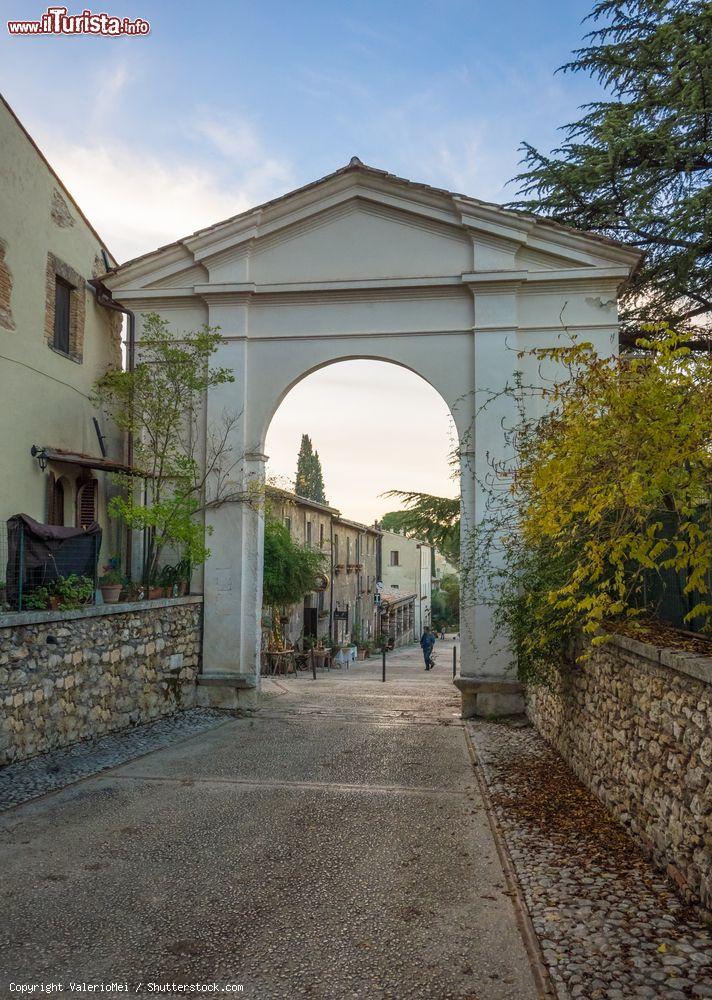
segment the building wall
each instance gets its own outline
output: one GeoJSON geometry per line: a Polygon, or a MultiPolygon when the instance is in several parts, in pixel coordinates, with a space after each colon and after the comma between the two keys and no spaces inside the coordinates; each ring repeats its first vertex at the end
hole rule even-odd
{"type": "Polygon", "coordinates": [[[289,621],[284,629],[286,638],[294,644],[304,632],[304,605],[317,610],[317,634],[320,639],[332,638],[345,641],[353,635],[367,639],[374,637],[376,626],[376,607],[373,599],[376,592],[378,532],[367,526],[343,519],[335,508],[306,501],[294,495],[272,495],[269,500],[270,514],[288,525],[292,538],[300,545],[310,545],[324,555],[324,572],[329,579],[329,586],[325,591],[313,593],[289,610],[289,621]],[[335,610],[348,611],[348,621],[332,620],[331,613],[335,610]]]}
{"type": "Polygon", "coordinates": [[[347,640],[350,635],[358,640],[368,640],[374,638],[377,630],[377,610],[374,600],[377,578],[377,548],[379,537],[374,530],[343,519],[334,519],[334,596],[335,608],[349,611],[348,628],[345,622],[334,622],[334,638],[347,640]],[[343,565],[344,569],[336,570],[336,565],[343,565]]]}
{"type": "MultiPolygon", "coordinates": [[[[4,459],[0,487],[0,583],[4,577],[5,520],[20,511],[44,522],[47,509],[47,483],[50,471],[65,478],[65,523],[73,524],[76,481],[79,470],[75,465],[50,465],[44,473],[29,452],[33,444],[101,455],[91,417],[99,418],[111,459],[123,460],[121,437],[89,400],[94,381],[110,367],[120,366],[121,315],[97,305],[87,280],[106,270],[100,254],[103,245],[4,103],[0,100],[0,367],[0,395],[3,405],[3,419],[0,423],[0,453],[4,459]],[[50,267],[78,284],[74,306],[70,357],[57,352],[51,344],[53,328],[54,288],[50,267]]],[[[100,523],[104,529],[104,558],[115,549],[118,539],[115,525],[109,531],[104,507],[110,487],[106,473],[90,473],[98,479],[100,523]]]]}
{"type": "Polygon", "coordinates": [[[394,532],[384,531],[381,538],[382,552],[382,580],[385,592],[396,591],[402,595],[415,594],[415,631],[419,636],[424,625],[429,625],[431,621],[432,571],[432,548],[425,543],[394,532]],[[392,553],[397,553],[398,565],[392,565],[392,553]]]}
{"type": "Polygon", "coordinates": [[[594,649],[585,663],[563,665],[554,687],[534,686],[528,690],[528,713],[539,731],[559,751],[581,780],[596,794],[689,896],[712,910],[712,853],[710,849],[710,813],[712,790],[712,659],[661,649],[623,636],[594,649]]]}
{"type": "Polygon", "coordinates": [[[89,608],[72,612],[37,612],[0,616],[0,765],[163,716],[195,705],[195,680],[199,669],[202,619],[202,597],[188,598],[89,608]]]}

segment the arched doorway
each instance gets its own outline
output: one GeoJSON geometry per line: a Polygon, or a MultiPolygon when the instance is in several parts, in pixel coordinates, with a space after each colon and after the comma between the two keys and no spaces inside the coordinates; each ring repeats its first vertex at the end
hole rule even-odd
{"type": "Polygon", "coordinates": [[[420,637],[424,625],[432,625],[434,551],[425,539],[408,539],[392,531],[394,524],[380,523],[387,512],[399,507],[401,501],[383,494],[395,488],[457,497],[457,436],[450,410],[438,392],[408,368],[366,359],[331,363],[306,376],[289,390],[270,422],[264,450],[268,454],[265,517],[271,536],[264,553],[275,552],[273,534],[284,528],[295,543],[309,548],[320,557],[325,578],[323,589],[282,606],[278,615],[269,598],[274,592],[271,573],[264,594],[263,671],[278,664],[291,669],[295,661],[265,656],[266,647],[281,643],[298,650],[315,640],[320,646],[360,644],[362,648],[384,637],[391,646],[407,645],[420,637]],[[310,435],[309,445],[318,451],[324,491],[305,479],[301,490],[295,486],[295,471],[304,433],[310,435]],[[276,632],[270,627],[279,619],[276,632]]]}
{"type": "MultiPolygon", "coordinates": [[[[355,157],[348,165],[314,183],[130,262],[103,279],[115,298],[139,314],[158,311],[177,333],[206,323],[219,327],[225,340],[215,361],[233,370],[235,383],[214,388],[206,401],[206,427],[229,412],[235,417],[230,441],[240,459],[240,484],[264,482],[265,436],[273,413],[290,388],[306,375],[338,360],[366,358],[388,361],[411,369],[436,389],[451,409],[461,444],[462,545],[469,550],[469,534],[484,517],[482,483],[490,461],[506,448],[501,424],[512,415],[500,391],[520,368],[531,381],[539,378],[537,363],[517,352],[554,345],[574,333],[592,343],[603,354],[615,347],[617,332],[616,294],[638,260],[637,253],[616,243],[446,191],[411,182],[367,166],[355,157]],[[497,400],[483,411],[480,404],[494,395],[497,400]]],[[[218,704],[259,682],[262,540],[261,513],[242,503],[209,512],[211,555],[204,572],[203,685],[218,704]]],[[[511,658],[493,629],[488,594],[472,594],[461,615],[463,714],[508,712],[522,706],[519,689],[510,671],[511,658]]]]}

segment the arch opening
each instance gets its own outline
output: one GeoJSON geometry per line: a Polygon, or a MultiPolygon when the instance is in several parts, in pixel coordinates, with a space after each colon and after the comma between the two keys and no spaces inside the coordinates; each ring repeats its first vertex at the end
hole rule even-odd
{"type": "MultiPolygon", "coordinates": [[[[312,642],[369,645],[383,636],[396,646],[417,640],[425,624],[455,628],[457,621],[444,621],[441,602],[433,600],[433,580],[457,569],[422,539],[412,539],[379,524],[385,514],[401,507],[402,501],[382,495],[393,489],[457,498],[459,483],[457,463],[458,431],[450,405],[428,379],[408,365],[382,358],[362,355],[328,360],[293,378],[275,400],[263,441],[266,456],[268,559],[271,525],[279,523],[297,543],[314,549],[323,556],[326,584],[289,608],[279,608],[280,629],[262,631],[263,646],[268,647],[277,634],[286,647],[299,648],[312,642]],[[299,499],[295,476],[302,435],[307,435],[323,469],[324,493],[299,499]]],[[[273,626],[277,611],[266,614],[273,626]]]]}

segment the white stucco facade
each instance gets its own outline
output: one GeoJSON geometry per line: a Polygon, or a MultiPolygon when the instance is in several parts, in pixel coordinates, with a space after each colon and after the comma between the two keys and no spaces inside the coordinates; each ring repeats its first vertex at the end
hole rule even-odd
{"type": "Polygon", "coordinates": [[[0,424],[0,453],[4,462],[0,490],[0,588],[5,578],[5,521],[22,512],[41,522],[47,521],[50,481],[61,485],[64,498],[63,509],[52,523],[78,527],[77,494],[86,479],[96,481],[96,517],[103,529],[102,558],[121,551],[123,540],[118,524],[107,517],[106,506],[112,487],[108,473],[100,470],[101,452],[92,418],[99,419],[109,460],[124,461],[124,440],[92,400],[93,383],[109,369],[121,367],[121,315],[100,305],[89,281],[105,269],[105,246],[9,106],[0,97],[0,392],[4,417],[0,424]],[[73,332],[71,347],[66,353],[55,348],[52,341],[55,280],[74,274],[71,308],[73,332]],[[51,449],[55,457],[42,468],[30,449],[51,449]],[[90,464],[76,465],[78,455],[90,464]]]}
{"type": "MultiPolygon", "coordinates": [[[[462,451],[463,545],[482,512],[483,497],[478,484],[490,457],[501,451],[504,402],[477,414],[481,402],[522,367],[517,350],[555,344],[573,332],[610,352],[617,339],[616,293],[637,261],[637,254],[616,244],[459,195],[402,180],[353,160],[348,166],[308,186],[122,266],[104,279],[115,299],[137,312],[139,345],[141,313],[159,312],[177,333],[206,323],[220,327],[225,340],[216,361],[233,369],[235,383],[218,387],[206,400],[206,421],[217,421],[225,411],[239,415],[232,444],[243,456],[242,481],[264,478],[264,442],[271,419],[289,390],[307,374],[336,361],[367,358],[388,361],[418,373],[440,393],[452,412],[462,451]]],[[[258,683],[262,549],[261,514],[235,504],[210,513],[212,555],[205,568],[204,669],[210,680],[233,684],[258,683]]],[[[464,712],[507,710],[519,704],[508,653],[493,635],[486,593],[467,601],[461,620],[464,712]]]]}
{"type": "Polygon", "coordinates": [[[414,623],[415,631],[418,636],[422,633],[423,625],[431,625],[432,569],[432,549],[427,543],[390,531],[382,531],[381,541],[382,553],[382,569],[381,574],[384,592],[397,591],[394,596],[410,594],[414,595],[414,623]]]}

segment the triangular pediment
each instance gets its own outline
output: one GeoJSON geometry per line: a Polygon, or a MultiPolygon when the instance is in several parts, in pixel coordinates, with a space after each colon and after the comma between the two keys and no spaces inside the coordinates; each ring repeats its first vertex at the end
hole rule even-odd
{"type": "Polygon", "coordinates": [[[111,289],[184,289],[211,284],[279,285],[310,282],[455,278],[466,273],[556,271],[617,266],[629,271],[636,262],[636,251],[606,240],[422,184],[416,184],[352,161],[347,167],[305,187],[201,231],[126,264],[104,279],[111,289]]]}

